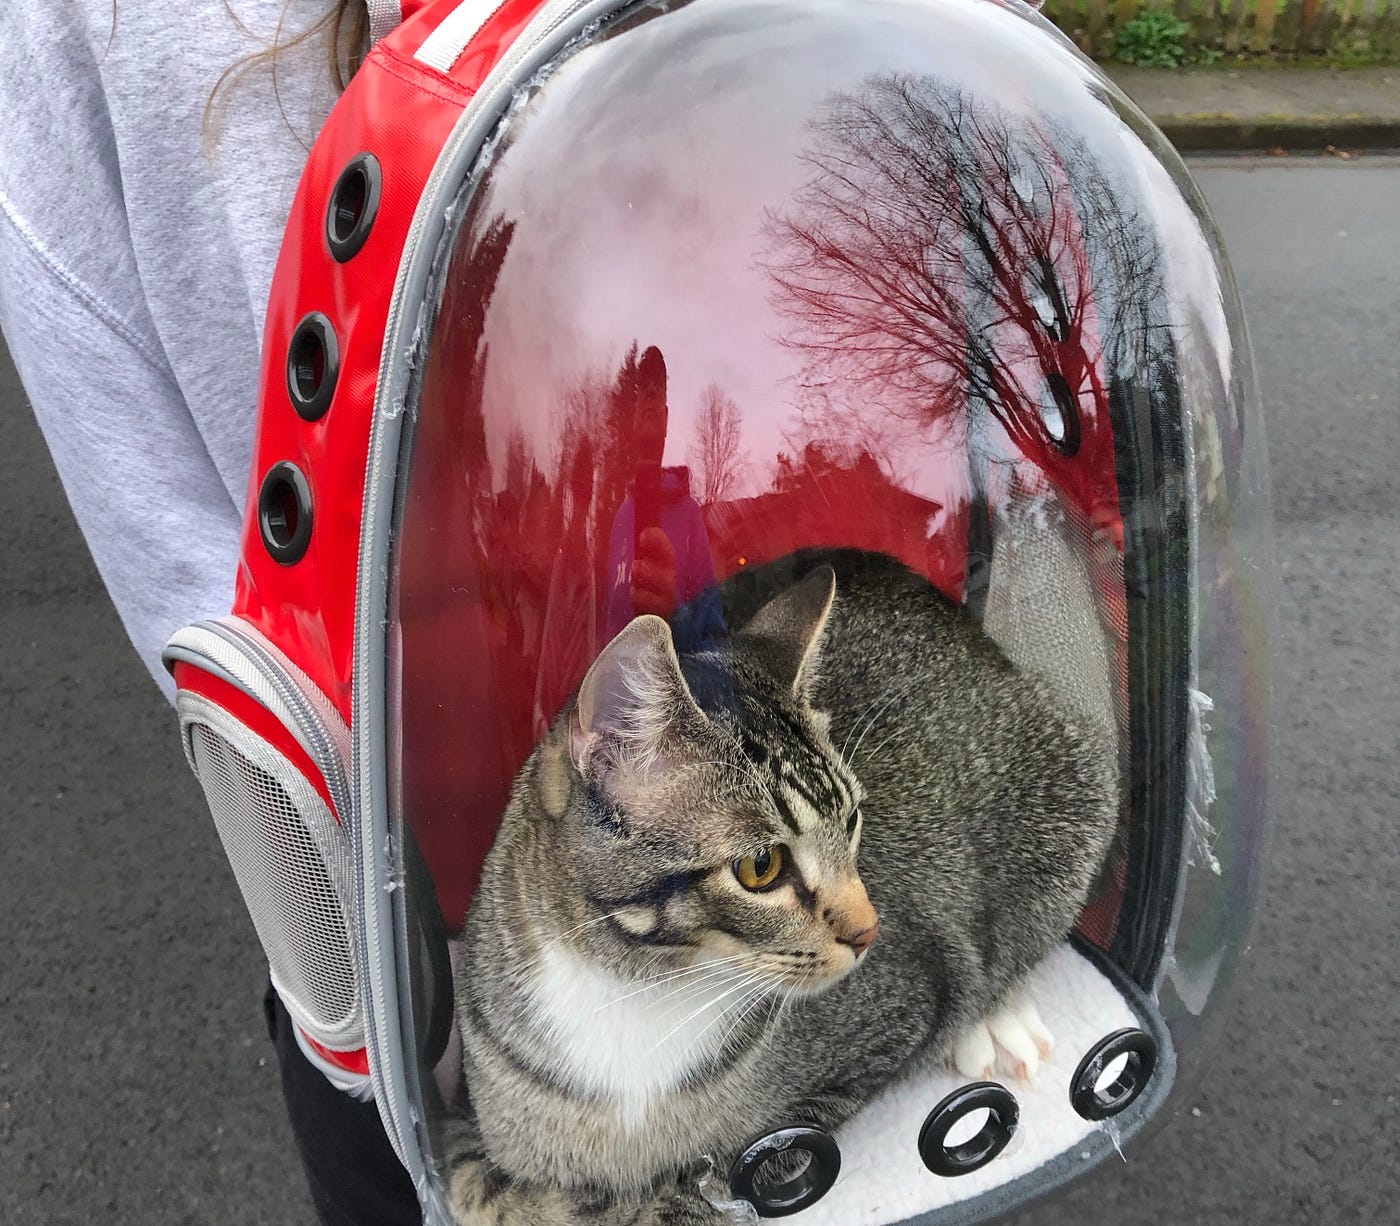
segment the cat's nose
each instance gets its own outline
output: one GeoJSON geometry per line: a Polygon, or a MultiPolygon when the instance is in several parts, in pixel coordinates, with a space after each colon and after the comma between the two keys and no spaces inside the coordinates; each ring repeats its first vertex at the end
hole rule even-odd
{"type": "Polygon", "coordinates": [[[880,918],[859,878],[854,875],[832,894],[823,915],[838,942],[850,946],[858,959],[878,936],[880,918]]]}
{"type": "Polygon", "coordinates": [[[839,937],[840,942],[851,947],[856,957],[860,957],[874,941],[879,933],[879,921],[877,916],[874,923],[853,935],[839,937]]]}

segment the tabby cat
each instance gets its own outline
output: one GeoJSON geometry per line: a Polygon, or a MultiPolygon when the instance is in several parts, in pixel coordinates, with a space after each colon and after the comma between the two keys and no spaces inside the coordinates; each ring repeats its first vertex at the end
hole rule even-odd
{"type": "Polygon", "coordinates": [[[1049,1039],[1013,1000],[1018,981],[1071,929],[1116,828],[1116,773],[1110,748],[1069,718],[1042,684],[1017,669],[960,609],[894,559],[853,551],[805,551],[727,583],[721,594],[732,634],[719,646],[678,656],[665,621],[641,616],[609,643],[520,773],[468,921],[456,997],[472,1111],[451,1161],[451,1207],[464,1226],[697,1225],[728,1220],[698,1193],[692,1170],[698,1155],[715,1155],[721,1171],[748,1139],[789,1123],[836,1127],[915,1062],[951,1053],[971,1076],[990,1071],[994,1036],[1026,1075],[1049,1039]]]}

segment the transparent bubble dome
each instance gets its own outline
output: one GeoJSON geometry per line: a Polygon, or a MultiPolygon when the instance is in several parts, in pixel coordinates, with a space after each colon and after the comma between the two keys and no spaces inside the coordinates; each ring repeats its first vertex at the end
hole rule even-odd
{"type": "MultiPolygon", "coordinates": [[[[439,915],[462,981],[486,957],[462,926],[482,902],[482,867],[512,800],[557,747],[562,793],[590,784],[584,763],[619,689],[642,690],[655,658],[611,648],[640,618],[659,617],[696,704],[712,717],[688,660],[726,650],[837,549],[834,617],[852,616],[842,565],[924,584],[1084,738],[1047,749],[1052,767],[1095,743],[1112,773],[1116,819],[1072,911],[1024,979],[1056,1046],[1029,1082],[995,1071],[1020,1102],[1017,1134],[1002,1155],[961,1179],[931,1174],[915,1145],[928,1110],[970,1079],[946,1062],[885,1086],[878,1103],[841,1128],[842,1179],[798,1221],[867,1222],[970,1220],[999,1213],[1084,1170],[1171,1101],[1200,1060],[1215,1006],[1244,946],[1260,865],[1266,804],[1268,521],[1259,404],[1236,292],[1211,220],[1178,157],[1116,88],[1027,7],[984,0],[697,0],[678,7],[638,5],[591,24],[545,65],[525,64],[513,104],[487,141],[448,148],[442,238],[427,299],[400,324],[411,389],[392,480],[395,530],[385,601],[392,650],[386,742],[412,911],[439,915]],[[1149,1035],[1157,1054],[1140,1099],[1107,1121],[1083,1118],[1071,1085],[1102,1039],[1125,1028],[1149,1035]]],[[[911,791],[927,784],[931,752],[911,741],[921,678],[947,645],[919,621],[865,641],[866,657],[819,661],[832,747],[851,776],[905,771],[911,791]],[[897,651],[906,688],[864,684],[897,651]]],[[[540,907],[616,926],[580,897],[582,834],[539,859],[540,907]]],[[[422,1084],[456,1091],[461,1054],[439,1050],[423,995],[403,1002],[422,1084]]],[[[721,845],[712,796],[697,798],[683,825],[695,856],[721,845]]],[[[989,804],[978,835],[988,858],[1019,829],[1013,801],[989,804]]],[[[958,806],[966,747],[953,749],[929,821],[958,806]]],[[[595,899],[634,897],[631,861],[619,852],[616,881],[589,877],[595,899]]],[[[987,701],[970,673],[964,695],[940,682],[945,712],[987,701]]],[[[1105,1097],[1134,1057],[1084,1074],[1105,1097]]],[[[662,701],[617,716],[635,738],[662,701]]],[[[1010,885],[985,906],[1032,912],[1010,885]]],[[[737,879],[761,881],[772,862],[752,857],[737,879]]],[[[876,909],[878,872],[855,857],[876,909]]],[[[698,902],[677,941],[701,938],[698,902]]],[[[658,913],[632,925],[662,942],[658,913]]],[[[1009,734],[1018,745],[1045,735],[1029,725],[1009,734]]],[[[754,1133],[785,1124],[755,1111],[754,1133]]],[[[891,1017],[910,1004],[889,988],[891,1017]]],[[[627,960],[600,971],[628,979],[627,960]]]]}

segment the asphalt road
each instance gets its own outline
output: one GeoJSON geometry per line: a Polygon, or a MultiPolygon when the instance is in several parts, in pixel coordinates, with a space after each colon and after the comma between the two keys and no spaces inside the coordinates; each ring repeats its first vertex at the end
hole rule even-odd
{"type": "MultiPolygon", "coordinates": [[[[1239,980],[1235,1016],[1191,1113],[1129,1152],[1129,1160],[1022,1218],[1022,1226],[1097,1226],[1109,1223],[1377,1223],[1395,1220],[1400,1199],[1400,905],[1400,804],[1400,482],[1400,161],[1202,162],[1195,168],[1224,230],[1249,310],[1267,404],[1280,558],[1276,826],[1271,874],[1252,956],[1239,980]]],[[[132,654],[71,519],[14,373],[0,354],[0,522],[8,526],[0,570],[0,1120],[0,1221],[13,1226],[140,1223],[144,1226],[309,1226],[312,1219],[282,1111],[259,1010],[265,971],[238,894],[177,746],[171,714],[132,654]]]]}

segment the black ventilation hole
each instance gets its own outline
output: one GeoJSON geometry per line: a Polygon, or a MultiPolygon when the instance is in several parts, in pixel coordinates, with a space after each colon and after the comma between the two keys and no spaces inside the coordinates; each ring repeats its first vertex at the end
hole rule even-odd
{"type": "Polygon", "coordinates": [[[371,154],[363,153],[353,159],[341,173],[331,196],[326,219],[326,238],[331,255],[339,262],[344,263],[358,253],[368,236],[374,223],[381,197],[381,173],[379,161],[371,154]]]}
{"type": "Polygon", "coordinates": [[[321,312],[311,312],[297,326],[289,346],[287,366],[287,386],[294,408],[304,420],[315,421],[322,417],[330,406],[338,376],[339,356],[335,332],[329,319],[321,312]]]}
{"type": "Polygon", "coordinates": [[[270,556],[282,565],[292,565],[303,557],[309,545],[312,527],[312,503],[310,487],[303,473],[294,465],[286,461],[275,464],[268,472],[261,483],[258,502],[258,515],[261,538],[270,556]]]}
{"type": "Polygon", "coordinates": [[[1104,1120],[1121,1113],[1135,1100],[1146,1086],[1155,1068],[1158,1047],[1151,1036],[1139,1029],[1125,1028],[1108,1035],[1092,1048],[1079,1065],[1071,1083],[1071,1103],[1079,1116],[1091,1121],[1104,1120]],[[1111,1065],[1121,1059],[1121,1066],[1112,1077],[1107,1075],[1111,1065]]]}
{"type": "Polygon", "coordinates": [[[840,1151],[834,1139],[824,1131],[808,1127],[789,1127],[772,1132],[750,1143],[735,1161],[730,1171],[730,1187],[735,1196],[752,1204],[759,1216],[767,1218],[791,1215],[807,1208],[822,1198],[835,1182],[841,1167],[840,1151]]]}
{"type": "Polygon", "coordinates": [[[1019,1107],[1015,1097],[1004,1087],[994,1082],[980,1082],[965,1086],[946,1097],[930,1112],[921,1129],[918,1141],[919,1153],[926,1167],[935,1174],[946,1177],[955,1177],[973,1172],[988,1164],[1001,1153],[1014,1135],[1019,1119],[1019,1107]],[[985,1109],[985,1122],[973,1137],[957,1145],[948,1145],[948,1136],[956,1125],[970,1115],[985,1109]]]}

